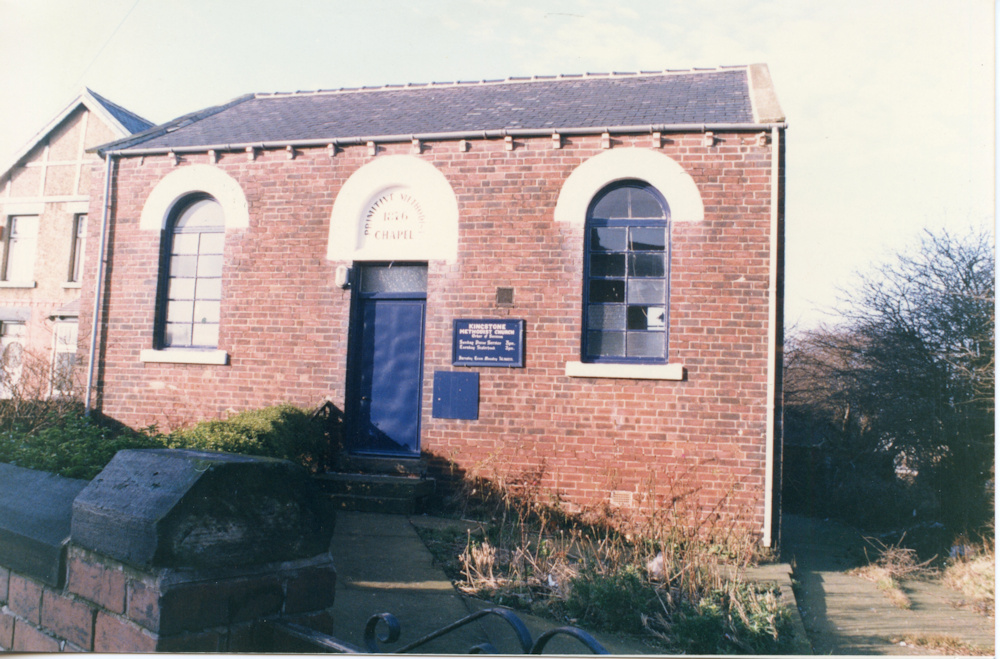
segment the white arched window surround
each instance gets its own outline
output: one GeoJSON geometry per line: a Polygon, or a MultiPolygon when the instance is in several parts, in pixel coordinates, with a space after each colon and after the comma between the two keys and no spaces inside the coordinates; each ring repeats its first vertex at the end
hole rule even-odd
{"type": "Polygon", "coordinates": [[[333,261],[362,261],[395,260],[426,261],[437,260],[454,263],[458,255],[458,204],[454,191],[444,174],[428,162],[411,155],[390,155],[376,158],[355,171],[347,180],[338,193],[332,210],[326,258],[333,261]],[[423,239],[396,245],[365,245],[361,233],[363,222],[373,202],[392,191],[410,195],[421,210],[427,222],[423,239]]]}
{"type": "Polygon", "coordinates": [[[701,222],[704,218],[704,205],[699,191],[693,179],[680,164],[665,154],[640,148],[624,148],[604,152],[584,162],[571,173],[562,187],[555,210],[555,221],[584,225],[589,204],[598,193],[612,183],[630,179],[642,180],[657,189],[669,205],[672,223],[701,222]]]}
{"type": "MultiPolygon", "coordinates": [[[[249,206],[242,188],[236,180],[220,168],[210,165],[196,164],[174,170],[160,180],[147,198],[140,217],[140,229],[148,231],[164,231],[177,204],[197,195],[207,195],[216,200],[222,208],[225,230],[244,229],[249,226],[249,206]]],[[[156,363],[180,363],[226,365],[230,358],[225,350],[209,350],[170,348],[166,349],[145,349],[140,352],[140,361],[156,363]]]]}
{"type": "Polygon", "coordinates": [[[192,195],[200,193],[212,197],[221,205],[225,221],[225,229],[246,229],[249,225],[249,206],[240,184],[222,169],[210,165],[196,164],[174,170],[158,182],[144,204],[140,219],[140,229],[159,231],[164,229],[176,204],[192,195]]]}
{"type": "MultiPolygon", "coordinates": [[[[632,180],[643,181],[657,190],[666,201],[670,209],[671,223],[701,222],[704,218],[704,205],[699,191],[693,179],[680,164],[665,154],[640,148],[624,148],[602,153],[584,162],[571,173],[561,189],[554,213],[555,221],[585,226],[587,218],[587,211],[594,197],[608,186],[619,181],[632,180]]],[[[565,375],[572,377],[675,380],[684,379],[684,367],[678,363],[656,364],[615,364],[572,361],[565,364],[565,375]]]]}

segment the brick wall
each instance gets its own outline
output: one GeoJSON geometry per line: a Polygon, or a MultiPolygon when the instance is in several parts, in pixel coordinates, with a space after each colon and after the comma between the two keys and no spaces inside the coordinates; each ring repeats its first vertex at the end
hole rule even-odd
{"type": "Polygon", "coordinates": [[[78,547],[70,547],[64,588],[55,588],[0,566],[0,651],[31,652],[91,651],[140,653],[158,651],[181,652],[262,651],[267,632],[259,623],[267,617],[280,617],[329,633],[333,622],[327,609],[333,604],[335,573],[326,556],[326,562],[301,561],[212,575],[180,571],[142,571],[78,547]]]}
{"type": "MultiPolygon", "coordinates": [[[[579,507],[607,503],[611,491],[631,492],[639,501],[653,491],[660,499],[697,488],[699,505],[707,511],[726,498],[726,509],[761,527],[765,484],[771,145],[758,146],[752,134],[717,134],[715,146],[703,147],[701,135],[673,135],[658,149],[680,163],[696,182],[705,206],[704,222],[672,225],[668,359],[687,368],[685,381],[568,378],[563,365],[579,359],[583,249],[582,227],[553,221],[553,210],[563,184],[574,168],[602,151],[599,135],[567,138],[556,151],[549,138],[518,139],[512,152],[499,140],[473,140],[467,152],[452,142],[425,142],[421,156],[441,171],[454,189],[459,208],[459,257],[457,263],[429,263],[421,449],[467,473],[504,476],[535,473],[542,488],[579,507]],[[452,319],[506,316],[526,320],[526,366],[522,369],[481,368],[479,421],[432,419],[431,384],[434,370],[451,370],[452,319]],[[500,286],[515,288],[513,308],[495,308],[495,290],[500,286]]],[[[229,366],[141,364],[138,351],[152,346],[160,235],[137,228],[142,207],[155,184],[175,167],[210,162],[207,154],[185,155],[180,164],[159,156],[123,159],[118,166],[98,389],[102,411],[135,427],[156,423],[163,429],[285,400],[312,408],[327,398],[343,405],[350,293],[334,286],[335,263],[325,259],[331,211],[339,189],[351,174],[373,158],[361,146],[344,148],[332,159],[326,149],[300,149],[293,161],[282,151],[261,151],[252,162],[244,153],[222,153],[217,165],[239,182],[250,205],[250,228],[227,232],[221,348],[230,354],[229,366]]],[[[655,148],[649,135],[614,138],[613,147],[655,148]]],[[[410,151],[410,144],[380,145],[379,156],[410,151]]],[[[89,319],[94,290],[84,290],[81,317],[89,319]]],[[[98,221],[92,221],[89,242],[96,245],[98,221]]]]}

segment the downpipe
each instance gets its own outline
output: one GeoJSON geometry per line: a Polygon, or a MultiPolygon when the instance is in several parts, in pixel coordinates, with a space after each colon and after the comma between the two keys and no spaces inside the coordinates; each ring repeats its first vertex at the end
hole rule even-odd
{"type": "Polygon", "coordinates": [[[113,155],[109,153],[105,158],[105,186],[102,213],[100,243],[99,241],[98,268],[95,285],[94,302],[85,391],[85,408],[84,413],[88,418],[93,408],[91,403],[97,344],[99,314],[102,302],[102,293],[106,254],[107,233],[110,211],[110,195],[113,155]]]}

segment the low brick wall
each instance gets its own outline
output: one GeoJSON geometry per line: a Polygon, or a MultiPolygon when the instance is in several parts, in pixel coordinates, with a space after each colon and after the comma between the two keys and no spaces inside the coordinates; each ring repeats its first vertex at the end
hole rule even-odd
{"type": "Polygon", "coordinates": [[[172,570],[145,572],[81,548],[69,546],[65,587],[53,588],[22,574],[0,567],[0,650],[31,652],[91,651],[98,652],[249,652],[272,651],[270,633],[261,624],[265,619],[280,617],[329,633],[332,623],[328,610],[334,599],[335,572],[328,556],[317,559],[258,566],[251,570],[235,570],[227,573],[172,570]]]}
{"type": "MultiPolygon", "coordinates": [[[[333,605],[336,574],[329,552],[250,565],[221,565],[215,556],[209,565],[157,565],[155,560],[145,565],[128,562],[78,545],[71,535],[63,544],[54,579],[52,566],[27,570],[0,564],[0,650],[23,652],[91,651],[96,652],[285,652],[297,649],[278,645],[266,621],[279,618],[329,633],[333,624],[328,609],[333,605]]],[[[122,545],[127,547],[136,522],[121,514],[107,516],[108,527],[122,533],[122,545]]],[[[0,546],[13,547],[9,539],[21,537],[13,525],[0,518],[0,546]]],[[[219,517],[193,533],[208,537],[218,534],[219,517]]],[[[185,492],[169,505],[172,511],[185,509],[185,492]]],[[[218,510],[233,509],[233,501],[218,501],[218,510]]],[[[21,486],[32,477],[20,469],[18,482],[21,486]]],[[[142,480],[133,470],[131,487],[142,480]]],[[[161,544],[172,540],[168,535],[157,537],[161,544]]],[[[231,521],[224,526],[230,530],[239,526],[231,521]]],[[[206,500],[200,496],[198,504],[203,509],[206,500]]],[[[260,501],[260,491],[250,498],[260,501]]],[[[39,478],[51,479],[51,475],[39,474],[39,478]]]]}

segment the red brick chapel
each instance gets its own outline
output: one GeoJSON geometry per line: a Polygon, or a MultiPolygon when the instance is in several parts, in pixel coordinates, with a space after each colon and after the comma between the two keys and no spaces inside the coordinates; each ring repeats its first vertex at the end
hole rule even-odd
{"type": "Polygon", "coordinates": [[[687,490],[705,511],[720,507],[748,521],[767,545],[774,533],[780,457],[785,121],[765,64],[710,69],[522,78],[242,96],[100,147],[101,171],[92,177],[87,244],[101,250],[84,279],[80,319],[89,319],[99,303],[92,402],[102,413],[136,427],[156,424],[166,429],[284,401],[313,409],[328,399],[344,412],[347,452],[401,462],[420,460],[470,473],[532,474],[542,492],[574,508],[608,505],[640,511],[687,490]]]}

